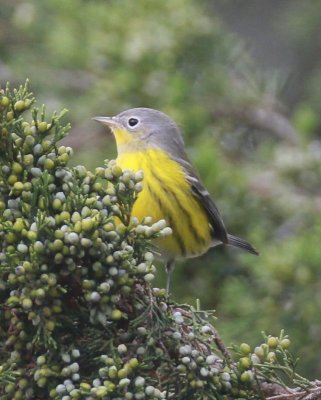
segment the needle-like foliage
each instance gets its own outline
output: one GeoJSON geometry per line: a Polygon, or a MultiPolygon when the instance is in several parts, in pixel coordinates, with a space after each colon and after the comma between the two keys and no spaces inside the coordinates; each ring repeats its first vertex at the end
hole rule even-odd
{"type": "Polygon", "coordinates": [[[153,288],[151,284],[155,273],[151,248],[151,239],[172,233],[163,221],[153,221],[147,216],[142,222],[130,217],[131,208],[143,184],[143,172],[122,171],[113,160],[91,173],[83,166],[67,167],[73,152],[71,148],[60,145],[59,141],[67,135],[70,126],[63,123],[64,111],[49,118],[43,109],[32,108],[35,101],[26,84],[17,90],[10,90],[8,86],[0,90],[0,364],[0,396],[2,400],[39,399],[120,399],[227,399],[231,398],[262,399],[266,383],[284,391],[287,385],[318,388],[295,373],[296,363],[288,351],[290,341],[282,332],[279,338],[266,336],[263,344],[253,350],[246,344],[235,347],[233,358],[214,329],[212,312],[202,312],[198,307],[171,303],[163,289],[153,288]]]}

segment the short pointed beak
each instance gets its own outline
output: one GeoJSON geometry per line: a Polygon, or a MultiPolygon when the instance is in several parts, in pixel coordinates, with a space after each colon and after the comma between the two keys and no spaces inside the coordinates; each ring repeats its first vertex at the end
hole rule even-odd
{"type": "Polygon", "coordinates": [[[92,118],[92,119],[105,125],[106,125],[111,128],[115,127],[119,127],[120,125],[120,124],[116,117],[106,117],[99,116],[92,118]]]}

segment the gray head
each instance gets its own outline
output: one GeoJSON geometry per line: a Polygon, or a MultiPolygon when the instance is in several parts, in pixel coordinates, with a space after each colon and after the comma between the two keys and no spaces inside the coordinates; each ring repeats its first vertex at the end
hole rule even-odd
{"type": "Polygon", "coordinates": [[[165,114],[157,110],[146,108],[134,108],[125,111],[113,117],[95,117],[96,120],[108,126],[114,134],[117,145],[118,153],[123,153],[127,151],[136,151],[145,148],[160,148],[175,157],[184,157],[185,153],[184,148],[184,144],[180,130],[174,121],[165,114]]]}

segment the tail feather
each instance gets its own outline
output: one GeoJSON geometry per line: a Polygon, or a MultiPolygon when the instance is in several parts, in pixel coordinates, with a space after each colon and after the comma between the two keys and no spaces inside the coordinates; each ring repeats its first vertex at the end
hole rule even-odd
{"type": "Polygon", "coordinates": [[[228,234],[227,237],[228,241],[227,244],[243,249],[255,255],[259,255],[259,253],[251,244],[244,240],[240,238],[230,234],[228,234]]]}

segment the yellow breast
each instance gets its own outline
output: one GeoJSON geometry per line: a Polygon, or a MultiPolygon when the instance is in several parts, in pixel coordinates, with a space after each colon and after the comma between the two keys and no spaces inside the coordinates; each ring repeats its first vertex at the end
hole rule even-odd
{"type": "Polygon", "coordinates": [[[206,213],[204,209],[196,197],[192,194],[190,186],[186,179],[183,169],[179,164],[171,159],[166,153],[161,150],[155,149],[150,149],[142,151],[131,152],[120,154],[117,159],[117,163],[122,169],[139,170],[144,170],[143,190],[139,194],[132,211],[132,215],[136,217],[140,220],[147,216],[151,216],[154,222],[164,218],[173,231],[172,235],[155,241],[163,257],[168,259],[179,257],[190,257],[202,254],[210,247],[211,241],[211,232],[206,213]]]}

